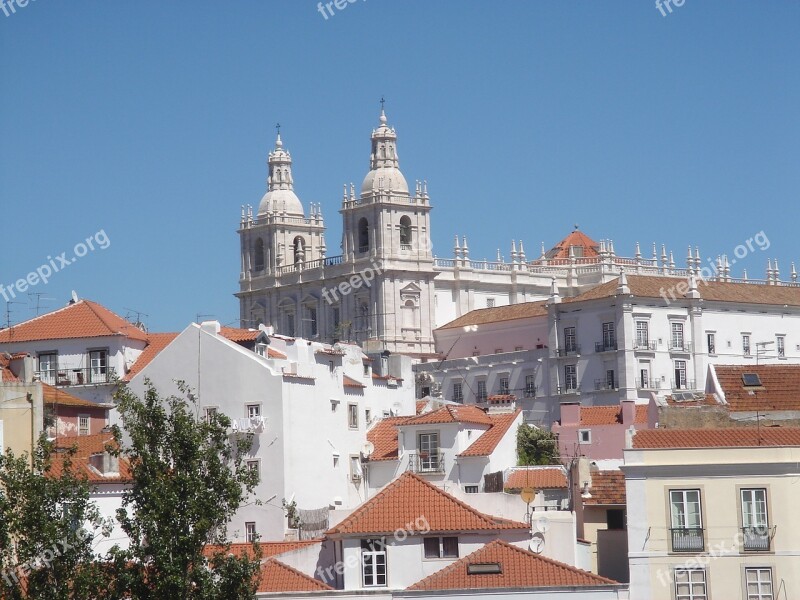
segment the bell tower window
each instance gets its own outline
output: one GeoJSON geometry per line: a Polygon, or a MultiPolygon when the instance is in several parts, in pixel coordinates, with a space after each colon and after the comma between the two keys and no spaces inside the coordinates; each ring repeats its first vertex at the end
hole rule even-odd
{"type": "Polygon", "coordinates": [[[363,253],[369,251],[369,227],[368,222],[366,218],[362,217],[358,223],[358,242],[359,252],[363,253]]]}
{"type": "Polygon", "coordinates": [[[403,216],[400,220],[400,239],[401,249],[406,250],[411,250],[412,239],[412,230],[411,221],[408,216],[403,216]]]}
{"type": "Polygon", "coordinates": [[[257,238],[254,245],[254,254],[253,269],[256,271],[262,271],[265,267],[265,260],[264,243],[261,238],[257,238]]]}

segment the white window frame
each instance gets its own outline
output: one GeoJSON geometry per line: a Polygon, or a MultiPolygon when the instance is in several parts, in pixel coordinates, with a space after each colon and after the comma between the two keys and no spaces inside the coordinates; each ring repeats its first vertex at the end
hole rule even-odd
{"type": "Polygon", "coordinates": [[[569,364],[564,366],[564,388],[566,392],[575,391],[578,389],[578,373],[576,364],[569,364]]]}
{"type": "Polygon", "coordinates": [[[751,334],[747,333],[741,333],[742,343],[742,350],[743,356],[747,357],[752,356],[751,334]]]}
{"type": "Polygon", "coordinates": [[[463,384],[460,380],[452,384],[453,388],[452,399],[455,402],[463,403],[464,399],[463,392],[463,384]]]}
{"type": "Polygon", "coordinates": [[[787,337],[784,335],[776,335],[776,351],[778,358],[785,358],[786,354],[785,350],[786,346],[785,342],[787,337]]]}
{"type": "Polygon", "coordinates": [[[88,375],[86,379],[90,382],[96,382],[103,383],[107,381],[108,373],[108,357],[109,353],[107,348],[96,348],[87,350],[89,366],[88,375]]]}
{"type": "Polygon", "coordinates": [[[645,348],[645,349],[649,347],[649,321],[637,320],[636,323],[636,343],[639,348],[645,348]]]}
{"type": "Polygon", "coordinates": [[[675,600],[708,600],[708,590],[707,573],[705,568],[691,568],[679,567],[674,570],[674,586],[675,600]],[[702,585],[702,591],[695,592],[695,585],[702,585]],[[701,579],[694,579],[696,575],[701,575],[701,579]],[[682,579],[685,575],[685,580],[682,579]]]}
{"type": "Polygon", "coordinates": [[[251,521],[249,522],[245,522],[245,539],[248,544],[254,542],[257,535],[257,529],[256,522],[251,521]]]}
{"type": "Polygon", "coordinates": [[[261,403],[256,403],[254,404],[250,404],[246,405],[246,414],[247,418],[255,418],[261,416],[261,403]]]}
{"type": "Polygon", "coordinates": [[[479,493],[479,485],[465,485],[464,488],[464,492],[467,493],[479,493]]]}
{"type": "Polygon", "coordinates": [[[259,482],[260,482],[261,478],[260,467],[260,459],[248,459],[246,462],[246,466],[249,471],[255,471],[259,482]]]}
{"type": "Polygon", "coordinates": [[[591,444],[591,429],[578,429],[578,444],[591,444]],[[586,438],[584,440],[584,433],[586,438]]]}
{"type": "Polygon", "coordinates": [[[506,395],[510,394],[510,374],[501,374],[498,380],[498,390],[500,395],[506,395]]]}
{"type": "Polygon", "coordinates": [[[670,348],[674,350],[684,350],[685,340],[684,323],[672,321],[670,325],[670,348]]]}
{"type": "Polygon", "coordinates": [[[716,337],[715,332],[706,332],[707,350],[709,355],[713,356],[717,355],[716,337]]]}
{"type": "Polygon", "coordinates": [[[383,550],[370,550],[363,548],[363,541],[362,539],[361,558],[362,584],[365,588],[384,587],[388,587],[388,559],[384,540],[376,540],[367,540],[367,542],[372,542],[374,547],[375,541],[382,546],[383,550]],[[378,568],[383,567],[382,584],[380,581],[381,575],[378,568]],[[371,558],[369,566],[364,558],[371,558]]]}
{"type": "Polygon", "coordinates": [[[476,402],[484,402],[488,399],[487,389],[487,385],[486,379],[479,379],[476,383],[477,387],[476,392],[476,402]]]}
{"type": "Polygon", "coordinates": [[[526,374],[525,379],[525,386],[524,395],[526,398],[530,398],[535,397],[536,391],[535,378],[535,374],[526,374]]]}
{"type": "Polygon", "coordinates": [[[746,600],[774,600],[774,579],[771,567],[745,567],[745,590],[746,600]],[[757,588],[755,592],[751,594],[750,587],[751,583],[755,584],[757,588]],[[769,591],[762,591],[763,585],[768,585],[769,591]],[[755,579],[751,581],[751,575],[755,575],[755,579]],[[768,579],[762,576],[768,573],[768,579]]]}
{"type": "Polygon", "coordinates": [[[703,514],[701,489],[697,488],[690,488],[688,489],[669,489],[669,495],[670,517],[670,525],[672,529],[688,529],[703,528],[703,514]],[[697,499],[696,503],[698,508],[697,514],[698,520],[698,524],[689,524],[689,515],[688,506],[695,502],[688,500],[689,494],[697,494],[697,499]],[[673,504],[674,504],[673,495],[680,495],[680,504],[684,507],[683,512],[676,515],[673,504]],[[680,518],[681,523],[676,524],[676,516],[680,518]]]}
{"type": "Polygon", "coordinates": [[[78,422],[78,436],[86,436],[90,435],[91,431],[91,415],[87,414],[78,414],[77,418],[78,422]],[[83,432],[82,421],[85,420],[86,425],[85,429],[85,433],[83,432]]]}
{"type": "Polygon", "coordinates": [[[742,528],[754,528],[765,529],[769,527],[769,519],[767,495],[767,489],[762,487],[757,488],[740,488],[740,501],[742,521],[742,528]],[[756,498],[760,494],[762,498],[756,498]],[[746,496],[751,496],[747,499],[746,500],[746,496]]]}
{"type": "Polygon", "coordinates": [[[563,331],[564,335],[564,352],[567,353],[573,352],[577,352],[577,330],[575,326],[571,326],[569,327],[565,327],[563,331]]]}
{"type": "Polygon", "coordinates": [[[352,430],[359,430],[359,417],[358,404],[354,403],[348,403],[348,428],[352,430]]]}

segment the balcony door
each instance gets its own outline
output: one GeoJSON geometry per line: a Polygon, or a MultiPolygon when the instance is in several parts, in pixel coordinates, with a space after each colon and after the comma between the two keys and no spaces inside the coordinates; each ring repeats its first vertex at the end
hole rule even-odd
{"type": "Polygon", "coordinates": [[[90,366],[90,380],[93,382],[107,382],[107,350],[96,350],[89,352],[90,366]]]}
{"type": "Polygon", "coordinates": [[[702,519],[700,497],[700,490],[670,490],[671,525],[672,533],[672,552],[697,551],[702,551],[704,546],[702,527],[702,519]]]}
{"type": "Polygon", "coordinates": [[[420,471],[424,472],[429,471],[434,471],[438,470],[439,462],[439,453],[440,449],[439,442],[439,432],[431,432],[429,433],[422,433],[418,434],[418,447],[420,466],[420,471]]]}

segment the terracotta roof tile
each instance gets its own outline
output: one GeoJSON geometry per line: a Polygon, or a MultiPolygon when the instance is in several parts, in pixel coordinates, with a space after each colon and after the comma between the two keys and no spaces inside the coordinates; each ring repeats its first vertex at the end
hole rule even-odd
{"type": "Polygon", "coordinates": [[[582,249],[581,255],[576,255],[576,258],[587,258],[596,257],[599,255],[597,243],[582,232],[576,229],[559,242],[550,250],[544,255],[549,259],[566,259],[570,258],[570,247],[574,246],[582,249]]]}
{"type": "Polygon", "coordinates": [[[439,330],[457,328],[473,325],[478,325],[520,319],[535,317],[547,317],[546,301],[536,301],[482,309],[475,309],[438,328],[439,330]]]}
{"type": "Polygon", "coordinates": [[[398,460],[398,435],[397,426],[405,422],[409,417],[387,417],[376,423],[367,433],[367,440],[374,444],[375,449],[370,457],[370,461],[398,460]]]}
{"type": "Polygon", "coordinates": [[[12,357],[9,353],[2,352],[0,355],[0,382],[18,382],[19,380],[14,374],[10,367],[12,357]]]}
{"type": "MultiPolygon", "coordinates": [[[[85,476],[90,483],[111,483],[115,484],[126,483],[132,480],[129,463],[123,458],[119,458],[119,473],[114,475],[103,475],[90,465],[90,456],[106,452],[106,446],[115,446],[114,436],[110,433],[102,433],[85,436],[65,436],[56,438],[55,444],[58,449],[68,449],[75,448],[76,452],[71,458],[74,473],[85,476]]],[[[53,477],[59,477],[63,469],[63,465],[56,456],[53,461],[51,469],[48,474],[53,477]]]]}
{"type": "MultiPolygon", "coordinates": [[[[622,423],[621,406],[603,406],[581,407],[580,412],[580,426],[586,426],[613,425],[622,423]]],[[[636,405],[634,422],[637,424],[646,424],[648,421],[648,405],[636,405]]]]}
{"type": "Polygon", "coordinates": [[[495,540],[480,549],[433,574],[408,588],[410,590],[458,590],[551,587],[594,586],[612,585],[616,582],[536,554],[512,545],[502,540],[495,540]],[[501,573],[493,574],[468,574],[468,564],[500,564],[501,573]]]}
{"type": "Polygon", "coordinates": [[[416,413],[417,415],[421,414],[424,409],[425,409],[429,402],[428,400],[420,400],[416,402],[416,413]]]}
{"type": "Polygon", "coordinates": [[[346,375],[343,375],[343,387],[357,388],[361,389],[366,387],[365,385],[354,379],[346,375]]]}
{"type": "Polygon", "coordinates": [[[116,336],[124,336],[134,340],[147,341],[147,334],[133,324],[99,304],[88,300],[79,300],[78,302],[57,310],[0,331],[0,343],[22,342],[48,340],[116,336]]]}
{"type": "Polygon", "coordinates": [[[220,329],[220,335],[233,342],[237,343],[250,342],[254,342],[260,332],[259,330],[228,327],[221,326],[220,329]]]}
{"type": "Polygon", "coordinates": [[[530,529],[526,524],[483,514],[413,473],[406,472],[389,484],[340,523],[328,531],[325,535],[388,535],[401,528],[413,535],[423,528],[435,532],[467,532],[530,529]]]}
{"type": "Polygon", "coordinates": [[[180,334],[176,333],[152,333],[148,335],[148,344],[121,380],[124,382],[129,382],[140,372],[164,349],[180,334]]]}
{"type": "Polygon", "coordinates": [[[586,505],[626,505],[626,487],[624,474],[618,470],[607,470],[605,471],[596,471],[591,473],[591,482],[590,493],[592,497],[582,501],[586,505]]]}
{"type": "Polygon", "coordinates": [[[520,408],[513,413],[495,414],[488,415],[491,422],[492,426],[486,431],[463,452],[458,455],[462,457],[489,456],[494,451],[500,442],[507,433],[514,422],[521,413],[520,408]]]}
{"type": "Polygon", "coordinates": [[[329,586],[285,564],[274,558],[270,558],[261,566],[261,575],[257,591],[261,593],[278,593],[301,592],[328,591],[334,589],[329,586]]]}
{"type": "Polygon", "coordinates": [[[800,427],[752,427],[740,428],[705,429],[655,429],[638,431],[633,438],[633,447],[637,449],[680,448],[754,447],[765,446],[800,446],[800,427]]]}
{"type": "Polygon", "coordinates": [[[521,490],[528,487],[539,490],[544,489],[565,489],[568,487],[566,473],[563,467],[557,466],[537,466],[525,468],[516,468],[510,472],[504,487],[507,490],[521,490]]]}
{"type": "MultiPolygon", "coordinates": [[[[258,544],[261,550],[262,560],[322,543],[320,538],[315,540],[285,541],[259,542],[258,544]]],[[[239,557],[245,555],[252,556],[253,544],[249,543],[231,543],[226,553],[239,557]]],[[[214,553],[226,550],[223,546],[210,544],[203,549],[204,556],[211,557],[214,553]]]]}
{"type": "Polygon", "coordinates": [[[800,411],[800,365],[761,365],[739,366],[715,365],[714,367],[719,383],[723,390],[726,401],[731,411],[800,411]],[[745,387],[741,376],[746,373],[753,373],[759,375],[762,385],[758,387],[745,387]]]}
{"type": "Polygon", "coordinates": [[[486,412],[475,406],[456,404],[447,404],[441,408],[409,418],[405,424],[410,425],[450,423],[460,422],[487,425],[492,425],[493,423],[486,412]]]}
{"type": "Polygon", "coordinates": [[[669,406],[680,407],[716,406],[720,404],[714,394],[704,394],[702,398],[696,398],[692,400],[677,400],[671,395],[665,397],[665,400],[669,406]]]}
{"type": "Polygon", "coordinates": [[[62,406],[70,406],[92,408],[100,410],[108,410],[108,408],[97,403],[85,400],[75,396],[69,393],[62,388],[58,388],[42,382],[43,396],[43,401],[47,404],[54,404],[62,406]]]}

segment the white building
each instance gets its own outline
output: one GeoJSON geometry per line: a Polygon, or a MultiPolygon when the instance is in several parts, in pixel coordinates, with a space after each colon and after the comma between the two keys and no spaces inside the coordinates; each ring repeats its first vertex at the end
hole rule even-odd
{"type": "Polygon", "coordinates": [[[361,465],[369,423],[395,415],[414,415],[415,409],[410,359],[400,355],[368,357],[356,346],[343,344],[331,346],[305,340],[257,333],[253,351],[223,336],[217,322],[190,325],[136,372],[127,385],[140,396],[148,377],[162,395],[178,394],[176,381],[185,381],[194,393],[199,417],[215,411],[233,419],[235,436],[253,431],[255,438],[248,464],[262,475],[254,496],[263,504],[241,507],[230,529],[235,541],[243,541],[257,532],[265,540],[282,540],[288,531],[281,500],[294,501],[300,513],[302,536],[315,536],[325,530],[329,509],[355,507],[369,497],[361,465]]]}

